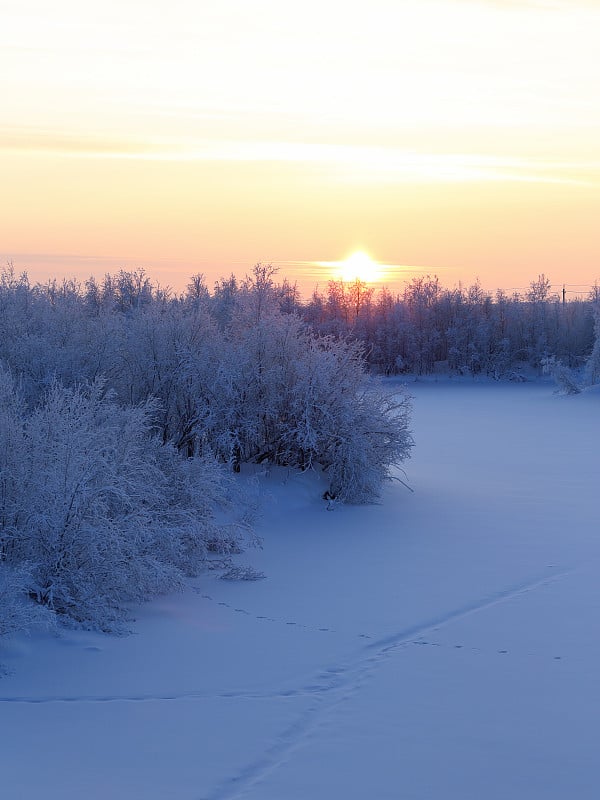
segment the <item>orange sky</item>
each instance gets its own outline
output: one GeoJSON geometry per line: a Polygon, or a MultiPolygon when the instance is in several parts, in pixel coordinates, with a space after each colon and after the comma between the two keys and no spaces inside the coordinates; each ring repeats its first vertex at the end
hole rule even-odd
{"type": "Polygon", "coordinates": [[[556,283],[590,285],[600,277],[600,56],[600,3],[595,0],[374,0],[370,2],[253,0],[191,1],[103,0],[102,4],[67,0],[20,0],[19,4],[0,2],[0,182],[0,258],[40,279],[144,267],[159,283],[181,289],[189,275],[202,270],[210,282],[232,271],[243,276],[256,261],[271,262],[306,292],[332,276],[319,262],[337,262],[359,248],[384,265],[383,280],[397,289],[415,273],[437,274],[446,286],[479,278],[485,287],[524,287],[542,271],[556,283]]]}

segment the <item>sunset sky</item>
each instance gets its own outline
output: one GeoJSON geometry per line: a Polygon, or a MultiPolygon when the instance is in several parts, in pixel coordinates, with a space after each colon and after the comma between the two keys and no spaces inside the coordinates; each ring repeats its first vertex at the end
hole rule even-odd
{"type": "Polygon", "coordinates": [[[0,259],[38,280],[144,267],[153,279],[181,290],[191,274],[204,271],[209,284],[232,271],[242,277],[257,261],[270,262],[308,294],[317,282],[325,286],[337,263],[359,249],[382,265],[378,277],[397,289],[416,274],[437,274],[445,286],[479,279],[486,288],[524,287],[542,271],[556,284],[591,285],[600,275],[600,0],[361,0],[218,0],[89,0],[0,0],[0,259]]]}

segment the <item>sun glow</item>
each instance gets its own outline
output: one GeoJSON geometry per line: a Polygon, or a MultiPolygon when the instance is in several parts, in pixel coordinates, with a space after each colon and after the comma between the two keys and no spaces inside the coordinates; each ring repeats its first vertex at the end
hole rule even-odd
{"type": "Polygon", "coordinates": [[[399,286],[410,276],[435,273],[448,285],[481,279],[486,288],[525,286],[539,271],[563,280],[566,262],[577,266],[577,279],[591,286],[599,274],[600,148],[599,58],[600,0],[376,0],[372,3],[306,0],[301,4],[270,0],[226,0],[216,3],[176,0],[168,5],[140,0],[103,0],[102,5],[75,0],[21,0],[3,5],[0,30],[0,176],[11,190],[0,198],[0,266],[9,261],[35,281],[65,275],[85,279],[121,269],[144,268],[163,285],[182,291],[192,273],[203,272],[209,284],[232,272],[241,279],[255,260],[279,266],[306,296],[329,281],[363,281],[373,288],[399,286]]]}
{"type": "Polygon", "coordinates": [[[366,283],[370,283],[377,282],[380,277],[380,271],[376,262],[371,259],[369,255],[361,251],[357,251],[343,261],[339,263],[339,274],[342,280],[349,282],[359,280],[366,283]]]}

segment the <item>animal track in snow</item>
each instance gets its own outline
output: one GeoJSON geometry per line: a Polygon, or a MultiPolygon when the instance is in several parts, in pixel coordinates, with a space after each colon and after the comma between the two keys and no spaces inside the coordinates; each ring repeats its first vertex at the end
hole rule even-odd
{"type": "MultiPolygon", "coordinates": [[[[281,618],[276,618],[261,614],[255,614],[245,609],[239,608],[234,608],[228,603],[224,601],[215,601],[211,595],[207,594],[201,594],[199,589],[194,590],[199,594],[201,598],[215,603],[219,606],[230,609],[236,612],[241,613],[260,621],[264,621],[276,624],[285,625],[290,627],[294,626],[298,628],[310,631],[333,633],[338,633],[335,629],[327,627],[317,627],[293,620],[289,620],[281,618]]],[[[364,638],[372,638],[370,634],[356,634],[356,636],[364,638]]]]}
{"type": "MultiPolygon", "coordinates": [[[[506,602],[537,589],[545,586],[569,574],[571,570],[544,576],[533,581],[522,583],[504,591],[499,592],[473,604],[468,604],[461,608],[440,616],[421,626],[416,626],[392,635],[383,639],[372,633],[359,632],[350,635],[351,637],[372,640],[371,648],[377,649],[383,646],[392,648],[406,644],[421,643],[421,634],[431,631],[435,632],[448,623],[501,603],[506,602]]],[[[333,633],[340,633],[336,629],[325,627],[317,627],[294,621],[254,614],[244,609],[234,608],[233,610],[258,620],[289,626],[293,626],[310,631],[333,633]]],[[[202,598],[215,602],[213,597],[208,594],[200,594],[200,589],[194,589],[202,598]]],[[[232,608],[230,604],[223,601],[216,601],[219,606],[227,608],[232,608]]],[[[474,652],[482,652],[480,648],[468,648],[474,652]]],[[[439,647],[449,647],[453,645],[434,644],[439,647]]],[[[460,644],[452,646],[457,649],[464,647],[460,644]]],[[[554,565],[547,565],[547,569],[555,569],[554,565]]],[[[505,651],[498,650],[498,654],[505,651]]]]}

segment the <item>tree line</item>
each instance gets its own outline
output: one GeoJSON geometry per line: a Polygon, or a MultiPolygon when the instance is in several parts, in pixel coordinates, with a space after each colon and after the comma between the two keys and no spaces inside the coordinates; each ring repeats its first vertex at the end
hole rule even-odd
{"type": "Polygon", "coordinates": [[[348,283],[332,280],[325,291],[316,290],[301,312],[314,330],[363,341],[368,364],[372,370],[386,375],[408,373],[422,375],[440,371],[452,374],[486,375],[499,379],[513,376],[526,366],[541,372],[545,361],[552,356],[567,368],[576,369],[583,366],[592,349],[594,341],[594,311],[600,298],[600,287],[596,286],[587,298],[566,301],[551,291],[550,280],[541,274],[523,295],[506,293],[500,290],[494,294],[484,291],[478,283],[468,287],[444,288],[436,277],[424,276],[412,278],[401,293],[394,295],[385,287],[377,291],[358,280],[348,283]]]}

